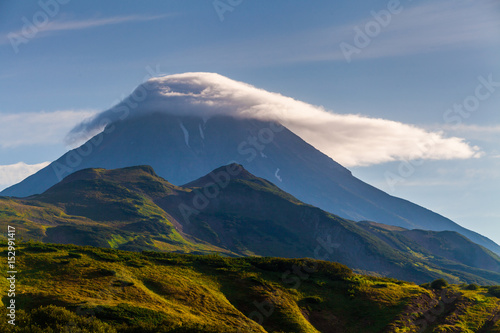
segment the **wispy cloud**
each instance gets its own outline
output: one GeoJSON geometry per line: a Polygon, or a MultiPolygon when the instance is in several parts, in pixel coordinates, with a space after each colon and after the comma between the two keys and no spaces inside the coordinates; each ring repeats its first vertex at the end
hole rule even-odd
{"type": "Polygon", "coordinates": [[[65,135],[76,124],[96,114],[96,111],[90,110],[84,110],[76,111],[70,110],[70,111],[36,112],[10,114],[6,113],[0,113],[0,148],[12,148],[29,145],[38,145],[59,143],[63,143],[65,135]]]}
{"type": "Polygon", "coordinates": [[[500,125],[494,125],[484,126],[473,124],[469,125],[461,124],[459,125],[452,125],[442,126],[442,128],[448,131],[453,131],[463,133],[477,133],[477,132],[481,133],[496,134],[500,134],[500,125]]]}
{"type": "Polygon", "coordinates": [[[48,24],[46,28],[41,30],[45,32],[54,31],[60,31],[79,30],[98,27],[102,26],[119,24],[131,22],[135,22],[148,21],[160,19],[167,17],[169,15],[142,16],[143,15],[134,15],[130,16],[112,17],[107,18],[95,19],[80,20],[70,21],[56,21],[51,24],[48,24]]]}
{"type": "MultiPolygon", "coordinates": [[[[390,23],[385,27],[381,27],[380,33],[370,39],[370,44],[352,57],[353,60],[395,57],[471,48],[497,46],[500,42],[500,2],[493,0],[476,1],[464,0],[442,0],[409,5],[408,1],[401,1],[403,10],[398,14],[392,15],[390,23]]],[[[174,58],[179,61],[209,63],[220,60],[220,54],[229,55],[223,58],[225,64],[232,61],[236,64],[253,65],[294,63],[324,61],[346,61],[340,46],[343,42],[353,45],[356,34],[355,26],[363,30],[367,22],[376,21],[368,9],[363,19],[340,25],[332,23],[329,27],[309,30],[287,35],[263,36],[254,39],[227,43],[222,42],[202,47],[196,52],[178,54],[174,58]]],[[[384,5],[372,7],[373,13],[386,9],[384,5]]]]}
{"type": "Polygon", "coordinates": [[[0,165],[0,190],[24,180],[24,179],[50,164],[50,162],[45,162],[37,164],[30,165],[23,162],[18,163],[9,165],[0,165]]]}
{"type": "MultiPolygon", "coordinates": [[[[137,90],[149,89],[146,98],[130,111],[130,116],[138,116],[150,112],[162,112],[179,115],[193,115],[203,117],[218,115],[228,115],[236,117],[278,121],[315,147],[345,166],[354,166],[375,164],[404,159],[465,159],[480,156],[479,148],[469,144],[459,137],[445,137],[441,132],[431,132],[415,126],[385,119],[370,118],[365,116],[337,114],[315,106],[275,93],[268,92],[214,73],[184,73],[151,79],[137,90]]],[[[126,100],[113,108],[98,115],[94,118],[75,127],[68,137],[73,141],[102,129],[103,123],[118,120],[122,112],[116,112],[125,106],[126,100]]]]}
{"type": "MultiPolygon", "coordinates": [[[[136,22],[151,21],[165,18],[174,15],[172,14],[164,14],[162,15],[138,15],[118,16],[102,18],[95,18],[80,20],[71,20],[59,19],[51,21],[45,25],[38,28],[37,34],[34,38],[45,37],[50,36],[51,33],[87,29],[111,25],[136,22]]],[[[21,28],[20,30],[6,33],[3,33],[0,39],[0,44],[10,43],[8,36],[10,34],[23,35],[21,28]]]]}
{"type": "MultiPolygon", "coordinates": [[[[500,40],[500,21],[498,17],[500,7],[498,1],[445,0],[447,1],[433,1],[402,9],[401,13],[393,16],[387,27],[382,27],[380,33],[373,37],[371,44],[355,56],[358,58],[373,58],[388,57],[436,52],[444,50],[469,48],[484,45],[497,45],[500,40]]],[[[363,30],[366,23],[375,19],[368,16],[365,20],[354,23],[350,27],[358,26],[363,30]]],[[[341,39],[352,43],[354,36],[354,32],[352,29],[349,39],[341,39]]],[[[345,31],[345,26],[340,30],[345,31]]]]}
{"type": "Polygon", "coordinates": [[[486,143],[494,144],[494,147],[496,147],[500,141],[500,125],[481,125],[471,124],[469,125],[461,124],[453,126],[449,125],[439,126],[434,126],[434,130],[438,128],[445,131],[450,134],[454,135],[458,135],[466,138],[469,140],[474,140],[486,143]]]}

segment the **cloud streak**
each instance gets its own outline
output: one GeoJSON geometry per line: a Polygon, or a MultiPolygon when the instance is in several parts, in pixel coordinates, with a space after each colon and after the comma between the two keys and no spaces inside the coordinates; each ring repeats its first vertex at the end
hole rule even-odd
{"type": "MultiPolygon", "coordinates": [[[[479,143],[484,151],[489,151],[488,155],[492,158],[491,154],[496,155],[498,150],[498,142],[500,142],[500,125],[480,125],[472,124],[468,125],[464,124],[458,125],[433,126],[434,128],[438,128],[452,135],[463,137],[470,141],[477,142],[479,143]]],[[[433,130],[433,127],[429,127],[429,129],[433,130]]]]}
{"type": "MultiPolygon", "coordinates": [[[[37,27],[37,32],[34,38],[47,37],[52,33],[87,29],[111,25],[135,22],[140,22],[156,20],[171,16],[173,14],[164,14],[162,15],[139,15],[119,16],[103,18],[96,18],[80,20],[58,20],[50,21],[44,26],[37,27]]],[[[10,41],[7,34],[3,34],[2,38],[0,38],[0,44],[10,43],[10,41]]],[[[23,34],[22,29],[9,33],[12,34],[22,36],[23,34]]]]}
{"type": "Polygon", "coordinates": [[[214,73],[183,73],[151,79],[137,88],[131,96],[143,96],[147,90],[146,97],[133,109],[127,108],[125,101],[87,121],[76,126],[67,137],[70,141],[87,138],[89,133],[96,133],[103,129],[103,125],[118,120],[122,114],[119,109],[129,109],[131,118],[153,112],[162,112],[175,115],[192,115],[206,118],[217,115],[225,115],[269,121],[278,121],[312,145],[338,162],[346,166],[363,166],[405,159],[466,159],[480,156],[479,148],[468,144],[463,139],[456,137],[446,137],[442,132],[431,132],[415,126],[389,120],[372,118],[360,115],[346,115],[333,113],[321,107],[305,103],[279,94],[266,91],[241,82],[238,82],[214,73]]]}
{"type": "MultiPolygon", "coordinates": [[[[401,13],[393,16],[391,21],[387,27],[382,29],[381,33],[373,38],[373,42],[356,57],[359,58],[377,58],[429,53],[446,50],[472,48],[487,44],[495,45],[499,42],[500,22],[497,15],[492,14],[500,11],[500,7],[496,1],[484,1],[478,2],[459,0],[448,0],[424,3],[419,5],[402,9],[401,13]]],[[[351,28],[358,25],[362,30],[367,22],[375,19],[371,18],[351,24],[351,28]]],[[[352,41],[354,33],[351,29],[350,40],[352,41]]],[[[346,31],[344,26],[342,31],[346,31]]]]}
{"type": "Polygon", "coordinates": [[[96,114],[96,111],[89,110],[71,111],[37,112],[20,113],[14,114],[0,113],[0,148],[15,148],[21,146],[51,144],[62,143],[67,132],[78,123],[96,114]]]}
{"type": "Polygon", "coordinates": [[[18,163],[9,165],[0,165],[0,191],[11,185],[18,183],[26,178],[31,175],[50,164],[50,162],[45,162],[37,164],[30,165],[23,162],[18,163]]]}
{"type": "Polygon", "coordinates": [[[131,22],[135,22],[148,21],[155,20],[167,17],[169,15],[142,16],[144,15],[130,15],[132,16],[111,17],[107,18],[95,19],[80,20],[68,21],[56,21],[50,24],[49,23],[45,29],[41,30],[45,32],[52,31],[60,31],[79,30],[93,28],[102,26],[119,24],[131,22]]]}
{"type": "MultiPolygon", "coordinates": [[[[419,3],[408,6],[408,1],[401,1],[402,12],[392,16],[391,21],[386,27],[382,27],[381,32],[372,38],[369,45],[353,56],[353,60],[400,57],[454,50],[474,49],[489,46],[497,46],[500,42],[500,6],[497,0],[474,1],[464,0],[446,0],[419,3]]],[[[343,42],[354,45],[355,30],[356,26],[363,30],[366,24],[375,20],[368,9],[365,18],[340,25],[336,24],[323,28],[304,31],[291,35],[261,36],[255,39],[228,43],[218,43],[215,48],[213,43],[189,52],[178,53],[173,59],[177,62],[210,64],[223,60],[225,64],[252,66],[266,64],[287,64],[323,61],[347,61],[339,45],[343,42]],[[223,59],[220,54],[226,54],[223,59]]],[[[387,6],[379,5],[372,8],[374,12],[385,10],[387,6]]]]}

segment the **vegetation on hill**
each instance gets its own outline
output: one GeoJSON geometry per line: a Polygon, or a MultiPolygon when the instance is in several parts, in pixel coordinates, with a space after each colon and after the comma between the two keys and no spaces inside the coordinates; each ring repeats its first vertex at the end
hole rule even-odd
{"type": "MultiPolygon", "coordinates": [[[[201,256],[150,251],[132,252],[84,246],[48,244],[29,242],[18,245],[18,275],[16,301],[16,326],[12,327],[4,320],[0,321],[0,332],[251,332],[500,332],[500,303],[498,287],[483,287],[471,288],[467,285],[440,285],[441,290],[388,278],[380,278],[355,274],[346,266],[331,262],[301,259],[287,259],[260,257],[231,258],[215,254],[201,256]]],[[[1,315],[5,318],[7,295],[3,293],[1,315]]],[[[3,270],[0,288],[7,290],[7,281],[3,270]]]]}
{"type": "Polygon", "coordinates": [[[210,174],[181,187],[173,185],[157,175],[150,166],[140,166],[114,170],[88,169],[74,173],[42,194],[23,199],[0,197],[0,227],[7,231],[7,225],[15,226],[18,237],[51,243],[85,245],[134,251],[150,250],[181,253],[206,254],[217,252],[230,256],[245,256],[250,255],[295,258],[313,258],[339,262],[359,272],[382,275],[419,283],[445,278],[452,283],[500,284],[500,258],[486,249],[455,233],[424,232],[367,223],[355,223],[301,202],[268,181],[254,176],[239,165],[234,164],[216,169],[210,174]]]}

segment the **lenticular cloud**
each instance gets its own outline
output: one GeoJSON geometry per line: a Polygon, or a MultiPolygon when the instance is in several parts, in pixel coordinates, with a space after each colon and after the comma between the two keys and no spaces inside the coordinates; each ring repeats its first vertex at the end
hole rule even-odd
{"type": "Polygon", "coordinates": [[[215,73],[185,73],[152,78],[138,87],[129,97],[112,108],[75,127],[68,135],[69,141],[82,140],[101,131],[105,125],[118,120],[154,112],[162,112],[175,115],[184,115],[199,116],[207,119],[215,115],[228,115],[234,117],[278,121],[307,142],[345,166],[360,166],[407,159],[466,159],[480,156],[479,148],[468,144],[463,139],[455,137],[445,137],[442,132],[430,132],[415,126],[389,120],[370,118],[365,116],[337,114],[321,107],[309,104],[275,93],[269,92],[241,82],[235,81],[215,73]]]}

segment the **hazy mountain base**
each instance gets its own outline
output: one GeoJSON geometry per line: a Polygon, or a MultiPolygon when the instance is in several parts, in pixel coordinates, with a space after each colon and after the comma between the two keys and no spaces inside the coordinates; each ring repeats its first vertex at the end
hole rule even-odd
{"type": "Polygon", "coordinates": [[[181,187],[176,186],[157,176],[150,166],[141,166],[115,170],[87,169],[72,174],[43,194],[24,199],[0,198],[0,226],[7,231],[7,225],[15,226],[17,236],[46,242],[96,246],[138,251],[147,250],[171,251],[185,253],[208,253],[219,252],[230,256],[255,255],[295,258],[321,258],[326,250],[328,260],[344,263],[353,269],[420,283],[443,277],[450,282],[459,283],[500,284],[500,259],[496,255],[455,232],[427,232],[424,238],[434,246],[422,246],[414,239],[419,232],[376,224],[357,223],[344,219],[303,203],[266,180],[254,176],[238,165],[230,165],[218,169],[206,176],[181,187]],[[205,200],[207,204],[187,219],[180,212],[179,207],[194,210],[194,201],[211,186],[213,191],[213,176],[220,176],[224,170],[238,169],[236,174],[219,186],[217,195],[205,200]],[[321,250],[321,257],[316,251],[319,245],[321,250]]]}
{"type": "MultiPolygon", "coordinates": [[[[344,265],[322,261],[272,258],[229,258],[216,255],[201,256],[151,252],[138,253],[89,247],[35,243],[25,243],[18,246],[18,277],[16,291],[16,327],[7,324],[4,305],[1,310],[0,332],[243,332],[496,332],[500,332],[500,299],[489,294],[486,287],[454,286],[441,290],[429,290],[414,284],[391,279],[357,275],[344,265]]],[[[0,288],[8,290],[3,270],[0,288]]],[[[2,300],[6,305],[10,300],[4,292],[2,300]]]]}

